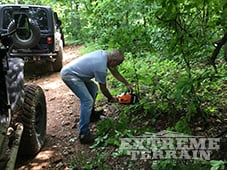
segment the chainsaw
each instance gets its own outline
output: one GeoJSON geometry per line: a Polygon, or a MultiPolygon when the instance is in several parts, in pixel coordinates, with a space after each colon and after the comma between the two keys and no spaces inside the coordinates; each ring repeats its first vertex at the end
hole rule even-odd
{"type": "Polygon", "coordinates": [[[118,95],[117,96],[117,100],[119,104],[135,104],[137,101],[138,103],[138,99],[137,95],[134,94],[130,92],[124,92],[118,95]]]}

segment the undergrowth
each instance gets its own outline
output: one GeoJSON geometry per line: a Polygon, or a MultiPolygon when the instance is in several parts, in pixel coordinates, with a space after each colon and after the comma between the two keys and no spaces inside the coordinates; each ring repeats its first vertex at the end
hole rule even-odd
{"type": "MultiPolygon", "coordinates": [[[[120,150],[121,142],[121,138],[131,138],[148,133],[156,133],[165,130],[180,132],[186,134],[197,135],[196,128],[194,123],[200,119],[205,122],[210,119],[209,117],[214,114],[218,115],[222,112],[221,118],[225,117],[227,112],[226,103],[227,81],[226,72],[227,64],[220,65],[219,73],[215,73],[207,68],[195,67],[190,72],[190,77],[188,71],[177,62],[173,60],[162,60],[150,54],[145,54],[140,57],[133,58],[132,54],[128,54],[126,59],[118,69],[134,86],[135,92],[139,97],[139,102],[133,105],[118,106],[117,117],[110,117],[97,123],[97,130],[96,132],[98,136],[94,144],[91,149],[95,156],[79,160],[81,169],[110,169],[114,168],[137,169],[163,169],[167,170],[176,169],[210,169],[215,170],[220,169],[224,169],[227,161],[221,160],[202,161],[196,160],[187,161],[170,159],[168,160],[141,160],[137,161],[131,160],[129,155],[124,151],[120,150]]],[[[126,90],[124,86],[118,82],[108,74],[108,86],[110,87],[112,94],[116,95],[126,90]]],[[[75,161],[71,165],[73,170],[77,168],[75,161]]],[[[98,97],[102,100],[102,95],[98,97]]],[[[206,131],[204,126],[202,130],[206,131]]],[[[207,135],[205,132],[201,134],[207,135]]]]}

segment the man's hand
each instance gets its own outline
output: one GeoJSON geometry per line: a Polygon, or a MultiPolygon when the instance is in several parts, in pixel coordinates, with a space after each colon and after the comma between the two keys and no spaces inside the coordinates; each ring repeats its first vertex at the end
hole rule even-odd
{"type": "Polygon", "coordinates": [[[130,92],[133,92],[133,86],[131,84],[127,84],[126,86],[130,92]]]}

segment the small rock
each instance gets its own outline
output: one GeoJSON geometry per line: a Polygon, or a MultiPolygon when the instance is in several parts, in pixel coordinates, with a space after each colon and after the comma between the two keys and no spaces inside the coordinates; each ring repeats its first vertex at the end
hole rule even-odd
{"type": "Polygon", "coordinates": [[[63,166],[63,164],[64,163],[60,162],[56,165],[56,168],[59,168],[63,166]]]}
{"type": "Polygon", "coordinates": [[[58,154],[52,157],[52,162],[54,163],[58,163],[62,161],[62,158],[60,154],[58,154]]]}
{"type": "Polygon", "coordinates": [[[70,122],[68,121],[64,122],[63,120],[62,125],[65,126],[69,126],[70,124],[70,122]]]}
{"type": "Polygon", "coordinates": [[[63,155],[65,156],[69,154],[69,152],[65,150],[64,152],[63,150],[63,155]]]}
{"type": "Polygon", "coordinates": [[[75,152],[74,148],[72,148],[69,150],[69,154],[73,154],[75,152]]]}
{"type": "Polygon", "coordinates": [[[53,97],[48,100],[51,101],[52,101],[56,99],[56,97],[53,97]]]}
{"type": "Polygon", "coordinates": [[[58,146],[57,145],[53,145],[52,148],[57,148],[58,146]]]}
{"type": "Polygon", "coordinates": [[[72,136],[69,140],[69,142],[73,142],[72,143],[76,141],[77,138],[74,136],[72,136]]]}
{"type": "Polygon", "coordinates": [[[201,127],[197,127],[196,126],[195,131],[201,131],[203,129],[201,127]]]}
{"type": "Polygon", "coordinates": [[[222,121],[220,119],[216,119],[216,122],[221,123],[222,121]]]}

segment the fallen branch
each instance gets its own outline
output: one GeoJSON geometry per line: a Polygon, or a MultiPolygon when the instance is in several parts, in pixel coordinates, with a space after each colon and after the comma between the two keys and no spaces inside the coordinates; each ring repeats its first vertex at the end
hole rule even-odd
{"type": "Polygon", "coordinates": [[[215,64],[215,59],[216,61],[217,56],[219,53],[222,46],[226,43],[227,43],[227,33],[225,33],[222,39],[216,42],[215,45],[216,46],[215,50],[214,50],[209,62],[214,68],[214,69],[217,74],[217,68],[215,64]]]}

